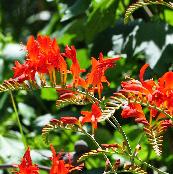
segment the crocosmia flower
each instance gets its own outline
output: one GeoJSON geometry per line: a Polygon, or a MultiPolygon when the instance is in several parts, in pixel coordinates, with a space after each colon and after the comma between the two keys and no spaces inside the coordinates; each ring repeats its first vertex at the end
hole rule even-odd
{"type": "MultiPolygon", "coordinates": [[[[149,122],[151,125],[153,117],[154,118],[158,119],[156,120],[166,119],[167,116],[162,112],[159,111],[163,109],[165,113],[171,115],[173,114],[173,72],[166,72],[163,76],[158,79],[158,82],[153,80],[154,79],[144,80],[144,74],[149,65],[147,64],[146,64],[141,68],[139,76],[139,80],[131,79],[127,81],[121,83],[122,87],[121,93],[126,96],[129,101],[129,104],[124,107],[122,112],[122,116],[123,118],[134,117],[137,122],[140,122],[144,124],[147,124],[146,119],[141,106],[142,104],[147,105],[150,112],[150,119],[149,117],[150,122],[149,122]]],[[[166,120],[166,123],[170,123],[169,120],[166,120]]],[[[172,123],[170,124],[166,124],[170,126],[172,123]]]]}
{"type": "Polygon", "coordinates": [[[92,123],[92,127],[95,129],[97,128],[97,124],[98,120],[101,116],[102,114],[101,110],[97,104],[98,103],[94,103],[92,106],[92,108],[91,112],[89,111],[81,111],[81,114],[85,116],[83,117],[84,116],[80,117],[80,120],[82,124],[83,124],[87,122],[91,122],[92,123]]]}
{"type": "Polygon", "coordinates": [[[126,106],[124,106],[124,108],[121,114],[122,116],[122,118],[127,118],[131,117],[135,118],[136,121],[144,124],[148,124],[147,119],[146,121],[145,115],[140,104],[137,104],[131,103],[126,106]]]}
{"type": "Polygon", "coordinates": [[[101,93],[103,86],[102,87],[102,82],[106,82],[109,86],[109,82],[107,80],[105,75],[104,75],[106,70],[113,67],[116,61],[120,59],[119,57],[113,58],[104,59],[102,53],[100,53],[99,58],[99,60],[97,60],[94,58],[92,58],[92,65],[91,74],[90,72],[87,76],[86,85],[88,87],[91,85],[93,87],[93,91],[97,86],[99,96],[101,99],[101,93]]]}
{"type": "Polygon", "coordinates": [[[36,72],[40,75],[40,79],[42,79],[44,74],[48,74],[50,77],[50,81],[56,84],[56,77],[55,72],[56,70],[60,72],[61,76],[61,83],[65,85],[67,73],[67,65],[62,55],[61,55],[59,47],[55,39],[52,39],[48,36],[44,36],[38,35],[36,40],[33,36],[29,37],[26,47],[27,54],[25,63],[21,64],[17,61],[16,60],[15,65],[13,68],[14,74],[14,78],[15,78],[20,82],[24,81],[25,80],[35,80],[35,74],[36,72]]]}
{"type": "Polygon", "coordinates": [[[68,174],[72,171],[75,170],[79,170],[82,168],[80,167],[74,167],[74,166],[70,164],[66,164],[64,161],[64,160],[61,159],[61,154],[56,154],[56,152],[53,146],[52,145],[50,146],[52,153],[52,158],[51,156],[52,164],[50,171],[50,174],[68,174]]]}
{"type": "Polygon", "coordinates": [[[64,56],[72,60],[72,64],[70,68],[71,72],[73,76],[73,84],[76,88],[79,84],[79,82],[81,78],[80,75],[81,72],[85,72],[86,71],[81,69],[78,61],[76,55],[77,57],[76,52],[76,50],[74,46],[69,47],[68,44],[65,49],[65,53],[61,54],[64,56]]]}
{"type": "Polygon", "coordinates": [[[32,164],[32,160],[30,154],[30,148],[28,148],[25,153],[21,161],[21,164],[17,165],[18,169],[20,170],[18,171],[13,172],[16,174],[37,174],[39,173],[39,169],[37,165],[36,164],[32,164]]]}

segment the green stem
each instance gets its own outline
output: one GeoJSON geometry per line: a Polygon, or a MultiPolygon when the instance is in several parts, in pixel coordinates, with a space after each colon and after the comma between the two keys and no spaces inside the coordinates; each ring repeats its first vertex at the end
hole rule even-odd
{"type": "Polygon", "coordinates": [[[153,169],[153,170],[158,172],[158,174],[170,174],[166,172],[164,172],[155,167],[150,164],[148,164],[148,163],[141,160],[140,158],[136,157],[136,159],[146,166],[152,169],[153,169]]]}
{"type": "Polygon", "coordinates": [[[14,99],[13,95],[10,89],[10,94],[12,103],[16,116],[19,128],[22,138],[22,139],[25,149],[27,149],[27,144],[26,139],[24,135],[21,123],[19,117],[18,113],[14,99]]]}
{"type": "MultiPolygon", "coordinates": [[[[91,135],[84,130],[83,129],[83,133],[91,140],[92,140],[92,141],[96,146],[97,148],[102,149],[98,142],[95,140],[94,136],[91,135]]],[[[106,154],[103,153],[103,155],[106,161],[110,161],[109,160],[106,154]]],[[[111,168],[112,170],[113,168],[113,167],[111,163],[109,163],[111,168]]]]}
{"type": "Polygon", "coordinates": [[[132,155],[132,150],[129,143],[128,139],[126,135],[118,121],[114,116],[112,116],[113,122],[114,120],[116,127],[117,125],[118,130],[121,134],[122,135],[125,142],[126,143],[128,152],[131,157],[132,155]]]}
{"type": "Polygon", "coordinates": [[[106,121],[107,121],[111,124],[114,129],[117,129],[117,126],[113,123],[111,123],[113,122],[109,120],[111,119],[106,119],[106,121]]]}

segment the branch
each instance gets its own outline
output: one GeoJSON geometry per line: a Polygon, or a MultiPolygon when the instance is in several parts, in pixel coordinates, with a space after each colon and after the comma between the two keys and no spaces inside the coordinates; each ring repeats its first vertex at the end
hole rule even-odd
{"type": "Polygon", "coordinates": [[[148,162],[144,162],[138,157],[136,157],[136,159],[146,166],[152,169],[157,172],[159,173],[157,174],[169,174],[169,173],[161,171],[161,170],[155,167],[150,164],[146,163],[148,162]]]}
{"type": "Polygon", "coordinates": [[[126,135],[118,121],[113,115],[112,118],[118,128],[118,130],[121,134],[122,135],[125,142],[127,146],[127,148],[129,155],[132,155],[132,150],[129,143],[128,139],[126,135]]]}
{"type": "MultiPolygon", "coordinates": [[[[91,141],[92,139],[92,141],[96,146],[97,148],[102,149],[101,147],[95,139],[94,136],[91,135],[84,130],[83,129],[83,134],[87,136],[91,141]]],[[[106,161],[110,161],[109,160],[105,153],[103,153],[103,155],[106,161]]],[[[112,167],[111,163],[109,163],[111,168],[112,169],[113,169],[113,165],[112,167]]]]}

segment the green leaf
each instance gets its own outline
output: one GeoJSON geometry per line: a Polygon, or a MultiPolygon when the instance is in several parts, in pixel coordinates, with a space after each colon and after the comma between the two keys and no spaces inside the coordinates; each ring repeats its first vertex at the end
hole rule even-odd
{"type": "Polygon", "coordinates": [[[77,0],[73,5],[66,10],[64,15],[63,16],[61,20],[61,22],[68,20],[72,18],[80,15],[85,13],[85,10],[88,8],[91,1],[92,0],[77,0]]]}
{"type": "Polygon", "coordinates": [[[146,60],[146,61],[154,71],[156,73],[159,75],[163,74],[164,72],[168,71],[171,66],[172,61],[171,52],[172,54],[173,37],[172,33],[173,31],[173,27],[168,25],[164,23],[158,23],[150,22],[146,23],[142,22],[142,23],[136,25],[136,26],[130,34],[129,34],[124,43],[124,52],[127,53],[127,58],[131,59],[138,55],[143,54],[146,60]]]}
{"type": "Polygon", "coordinates": [[[173,15],[173,11],[168,9],[165,9],[164,12],[166,20],[169,24],[173,25],[173,20],[172,19],[173,15]]]}
{"type": "Polygon", "coordinates": [[[75,35],[75,41],[83,41],[85,38],[85,34],[86,26],[84,25],[86,21],[86,17],[82,17],[84,18],[75,19],[71,22],[68,24],[58,32],[57,32],[53,34],[57,37],[61,37],[65,34],[68,33],[72,35],[74,37],[75,35]]]}
{"type": "Polygon", "coordinates": [[[66,34],[66,31],[65,33],[61,33],[57,38],[58,44],[67,45],[67,42],[70,46],[71,44],[71,42],[74,37],[75,39],[75,35],[73,34],[66,34]]]}
{"type": "Polygon", "coordinates": [[[23,60],[25,56],[26,53],[25,52],[23,48],[20,44],[10,43],[8,44],[7,44],[4,48],[2,52],[2,56],[5,57],[6,60],[14,60],[18,59],[19,60],[23,60]]]}
{"type": "Polygon", "coordinates": [[[168,44],[165,48],[164,50],[163,48],[162,54],[154,67],[154,71],[158,73],[160,75],[161,75],[170,69],[168,68],[171,67],[173,62],[172,60],[173,56],[172,58],[173,48],[173,44],[168,44]]]}
{"type": "Polygon", "coordinates": [[[77,55],[80,65],[82,69],[87,69],[90,65],[90,59],[88,59],[88,54],[87,49],[78,49],[77,51],[77,55]]]}
{"type": "Polygon", "coordinates": [[[96,139],[99,144],[104,144],[106,142],[110,141],[113,137],[108,129],[100,128],[98,128],[95,135],[96,139]]]}
{"type": "Polygon", "coordinates": [[[50,114],[44,114],[46,115],[42,115],[36,118],[35,122],[34,120],[35,125],[39,127],[43,127],[44,125],[48,124],[51,119],[53,119],[53,116],[50,114]]]}
{"type": "Polygon", "coordinates": [[[30,106],[26,104],[22,103],[18,103],[19,112],[23,117],[23,122],[24,124],[29,126],[31,122],[31,119],[35,117],[36,113],[35,115],[35,110],[30,106]]]}
{"type": "Polygon", "coordinates": [[[9,93],[5,93],[1,96],[0,101],[0,111],[4,106],[6,99],[7,101],[8,94],[9,93]]]}
{"type": "Polygon", "coordinates": [[[57,100],[58,96],[58,95],[55,89],[53,88],[42,88],[41,91],[41,98],[45,100],[52,101],[53,101],[57,100]]]}
{"type": "Polygon", "coordinates": [[[22,103],[18,103],[19,113],[24,117],[31,118],[35,116],[35,112],[34,109],[30,106],[26,104],[22,103]]]}
{"type": "Polygon", "coordinates": [[[118,6],[118,2],[120,1],[114,0],[108,0],[110,1],[104,0],[99,1],[95,2],[94,7],[94,9],[88,14],[88,18],[86,24],[86,40],[87,42],[91,42],[95,37],[100,32],[104,30],[110,26],[114,23],[115,17],[116,7],[118,6]]]}
{"type": "Polygon", "coordinates": [[[23,149],[24,151],[23,143],[18,140],[15,137],[15,139],[4,137],[0,135],[0,158],[2,158],[4,162],[11,164],[10,163],[16,164],[18,160],[19,160],[22,153],[21,152],[23,149]]]}
{"type": "Polygon", "coordinates": [[[55,25],[56,25],[59,20],[59,16],[56,12],[55,15],[54,13],[50,21],[39,33],[43,35],[50,35],[51,34],[53,30],[55,25]]]}

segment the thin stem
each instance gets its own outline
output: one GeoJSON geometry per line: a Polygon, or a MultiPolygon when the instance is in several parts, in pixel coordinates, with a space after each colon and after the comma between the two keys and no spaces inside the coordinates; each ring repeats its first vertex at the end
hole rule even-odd
{"type": "Polygon", "coordinates": [[[149,161],[151,154],[152,150],[151,152],[151,149],[149,145],[147,147],[148,151],[147,149],[148,153],[146,159],[146,161],[149,161]]]}
{"type": "Polygon", "coordinates": [[[10,89],[10,94],[13,107],[13,108],[15,112],[18,124],[19,128],[22,138],[22,139],[25,149],[27,149],[27,145],[26,138],[25,138],[21,123],[19,117],[18,113],[14,99],[13,95],[10,89]]]}
{"type": "Polygon", "coordinates": [[[170,173],[164,172],[162,171],[152,165],[147,163],[147,162],[142,161],[139,157],[136,157],[136,159],[146,166],[152,169],[153,169],[153,170],[158,172],[158,174],[168,174],[170,173]]]}
{"type": "Polygon", "coordinates": [[[117,126],[113,123],[111,123],[113,122],[109,120],[111,119],[106,119],[112,126],[113,128],[117,129],[117,126]]]}
{"type": "Polygon", "coordinates": [[[128,139],[126,135],[118,121],[113,115],[112,118],[118,128],[119,131],[123,137],[124,140],[127,146],[127,149],[130,156],[132,155],[132,150],[129,143],[128,139]]]}
{"type": "MultiPolygon", "coordinates": [[[[92,141],[96,146],[97,148],[102,149],[98,142],[95,140],[94,136],[91,135],[84,130],[83,129],[83,133],[91,140],[92,140],[92,141]]],[[[103,155],[106,161],[109,161],[108,156],[107,158],[106,154],[103,153],[103,155]]],[[[112,168],[113,168],[111,163],[109,163],[112,170],[112,168]]]]}

